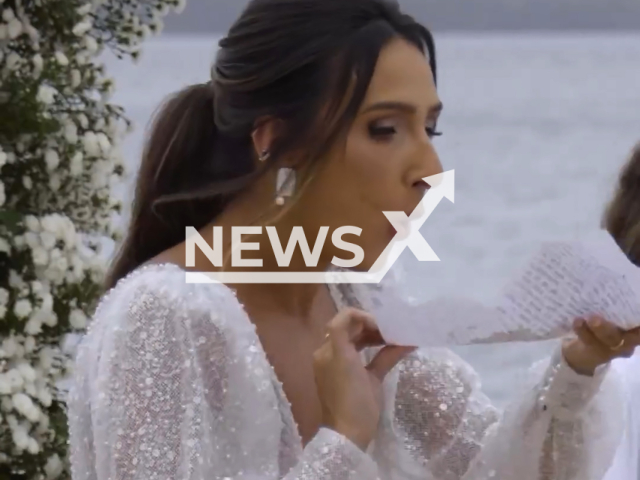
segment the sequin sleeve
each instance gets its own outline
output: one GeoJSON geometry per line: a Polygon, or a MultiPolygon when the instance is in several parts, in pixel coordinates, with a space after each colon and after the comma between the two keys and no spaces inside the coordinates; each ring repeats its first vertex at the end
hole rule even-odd
{"type": "Polygon", "coordinates": [[[75,380],[69,399],[69,417],[73,480],[276,480],[375,479],[377,475],[374,461],[345,438],[327,429],[322,429],[303,450],[300,444],[294,463],[283,472],[283,427],[279,399],[274,392],[271,369],[258,345],[254,326],[243,317],[243,310],[230,290],[223,286],[185,285],[183,275],[143,275],[119,288],[99,308],[92,327],[78,352],[75,380]]]}
{"type": "MultiPolygon", "coordinates": [[[[440,480],[577,480],[602,478],[611,462],[623,428],[622,403],[616,375],[608,373],[606,367],[592,377],[578,375],[566,364],[559,349],[552,359],[538,365],[532,371],[530,384],[504,412],[499,412],[482,392],[478,375],[467,363],[447,349],[425,349],[417,351],[401,363],[385,382],[385,413],[375,444],[375,455],[379,460],[381,476],[392,480],[410,478],[436,478],[440,480]]],[[[389,294],[385,289],[376,289],[373,294],[389,294]]]]}
{"type": "Polygon", "coordinates": [[[442,480],[480,480],[489,479],[512,480],[573,480],[602,478],[611,462],[622,430],[621,403],[614,376],[606,375],[606,369],[591,377],[580,376],[571,370],[558,352],[541,373],[536,367],[537,382],[520,395],[518,400],[503,412],[499,412],[481,391],[478,377],[471,367],[450,351],[437,349],[421,350],[404,361],[388,380],[385,419],[376,443],[382,470],[389,479],[411,478],[428,473],[442,480]]]}

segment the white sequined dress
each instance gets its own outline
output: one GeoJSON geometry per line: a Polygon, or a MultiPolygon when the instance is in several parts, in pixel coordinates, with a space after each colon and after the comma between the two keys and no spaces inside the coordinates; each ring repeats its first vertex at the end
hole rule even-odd
{"type": "MultiPolygon", "coordinates": [[[[142,267],[124,279],[101,301],[92,324],[78,351],[75,379],[68,399],[73,480],[410,480],[601,480],[611,461],[623,426],[614,377],[601,371],[594,377],[577,376],[558,355],[543,367],[531,389],[503,413],[497,411],[480,391],[477,373],[447,349],[420,350],[402,362],[384,381],[385,407],[376,438],[365,453],[339,434],[323,427],[307,445],[303,446],[288,402],[256,334],[256,330],[232,290],[222,284],[186,284],[183,270],[167,264],[142,267]]],[[[376,310],[363,288],[347,287],[333,292],[339,307],[353,303],[376,310]]],[[[393,291],[381,289],[374,295],[392,295],[393,291]]]]}

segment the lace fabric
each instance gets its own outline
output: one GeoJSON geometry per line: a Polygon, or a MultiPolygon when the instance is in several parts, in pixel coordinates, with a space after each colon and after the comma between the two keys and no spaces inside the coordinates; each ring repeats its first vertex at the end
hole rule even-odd
{"type": "MultiPolygon", "coordinates": [[[[421,349],[403,361],[384,381],[385,407],[376,438],[366,453],[335,432],[323,428],[304,448],[283,389],[267,359],[253,325],[232,290],[220,284],[186,284],[183,270],[171,265],[155,265],[139,269],[121,282],[102,300],[90,328],[79,349],[74,381],[69,396],[69,418],[73,480],[276,480],[380,480],[476,480],[495,478],[503,480],[585,480],[602,478],[615,451],[621,429],[614,378],[603,370],[594,378],[577,376],[557,356],[511,409],[501,415],[481,392],[478,377],[471,367],[447,349],[421,349]]],[[[376,311],[370,296],[393,295],[392,290],[375,289],[372,295],[364,289],[344,285],[334,292],[339,305],[354,304],[376,311]]],[[[373,349],[364,353],[368,359],[376,353],[373,349]]]]}

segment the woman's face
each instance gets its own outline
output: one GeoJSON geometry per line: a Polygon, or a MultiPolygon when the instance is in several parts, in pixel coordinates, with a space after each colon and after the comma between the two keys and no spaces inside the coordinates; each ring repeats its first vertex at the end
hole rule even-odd
{"type": "Polygon", "coordinates": [[[344,235],[344,240],[359,245],[365,252],[365,259],[356,269],[368,270],[392,239],[396,232],[384,215],[383,211],[402,211],[408,216],[415,210],[428,188],[421,178],[442,173],[442,167],[432,142],[438,118],[442,108],[427,59],[416,47],[402,39],[394,39],[382,50],[366,96],[344,143],[333,148],[305,195],[301,205],[308,223],[331,227],[325,247],[333,250],[331,254],[346,260],[353,259],[353,254],[333,247],[330,241],[332,230],[341,226],[355,226],[362,229],[360,236],[344,235]]]}

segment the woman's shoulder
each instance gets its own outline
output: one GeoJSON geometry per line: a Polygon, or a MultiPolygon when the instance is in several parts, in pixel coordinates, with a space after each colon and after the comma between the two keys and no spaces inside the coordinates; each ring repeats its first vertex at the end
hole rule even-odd
{"type": "Polygon", "coordinates": [[[244,327],[252,329],[252,325],[246,315],[233,290],[221,283],[188,283],[185,271],[175,264],[153,264],[139,268],[120,280],[115,286],[102,297],[96,309],[89,331],[95,328],[114,330],[157,327],[158,322],[170,322],[195,331],[204,323],[213,325],[222,331],[231,326],[238,330],[244,327]]]}

